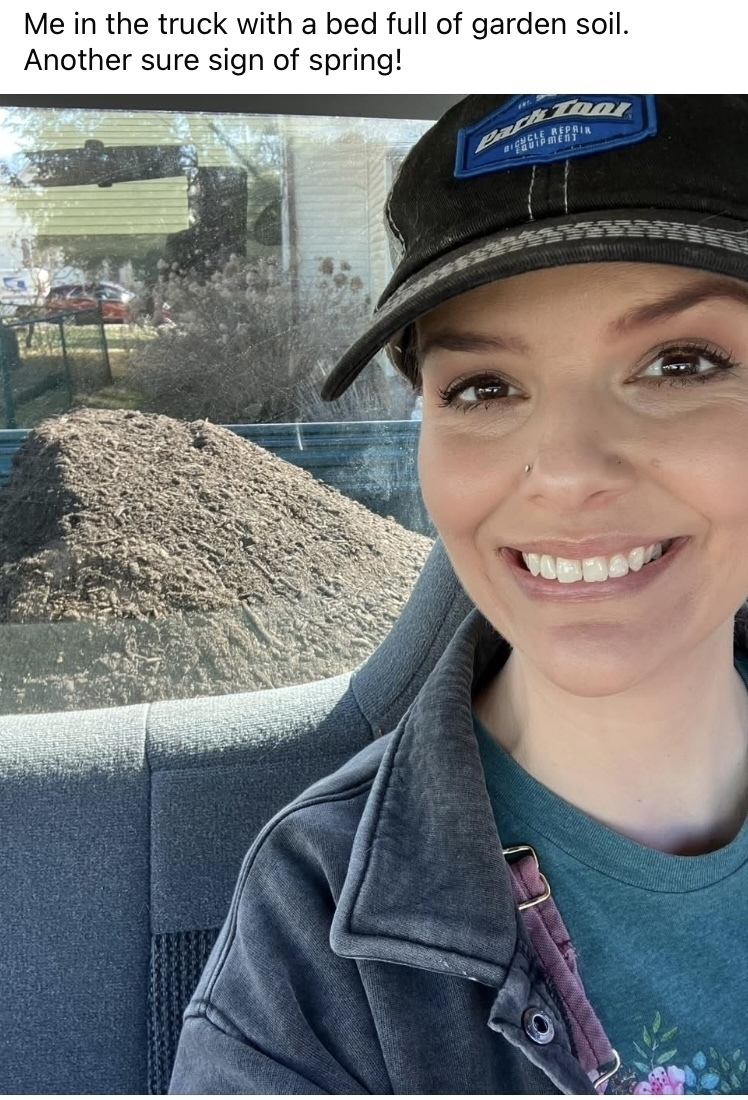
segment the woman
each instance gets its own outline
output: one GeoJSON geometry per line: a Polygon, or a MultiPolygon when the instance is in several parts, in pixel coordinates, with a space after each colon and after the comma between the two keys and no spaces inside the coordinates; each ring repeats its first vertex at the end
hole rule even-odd
{"type": "Polygon", "coordinates": [[[229,918],[185,1018],[172,1092],[349,1093],[742,1093],[748,1089],[745,911],[748,888],[748,654],[736,618],[748,591],[748,99],[742,97],[565,96],[468,97],[426,134],[404,162],[386,208],[398,265],[370,327],[326,382],[325,397],[336,398],[383,345],[424,398],[419,467],[424,499],[457,574],[475,606],[400,726],[301,797],[270,824],[247,856],[229,918]]]}

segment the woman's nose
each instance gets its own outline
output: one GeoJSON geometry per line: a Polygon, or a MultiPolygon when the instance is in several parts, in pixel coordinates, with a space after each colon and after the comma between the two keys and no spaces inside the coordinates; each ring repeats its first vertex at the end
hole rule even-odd
{"type": "Polygon", "coordinates": [[[631,478],[633,470],[627,436],[621,416],[604,407],[604,401],[593,395],[576,392],[548,402],[548,408],[539,414],[535,432],[529,432],[532,441],[526,459],[532,470],[525,475],[528,491],[561,498],[571,496],[577,501],[595,493],[620,491],[631,478]]]}

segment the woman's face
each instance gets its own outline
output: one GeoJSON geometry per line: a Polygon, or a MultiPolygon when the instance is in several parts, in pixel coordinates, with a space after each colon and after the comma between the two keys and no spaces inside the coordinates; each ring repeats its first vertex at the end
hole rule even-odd
{"type": "Polygon", "coordinates": [[[722,628],[732,633],[732,617],[748,593],[748,284],[690,269],[646,264],[597,264],[559,268],[515,277],[469,292],[432,311],[417,324],[422,354],[423,412],[418,468],[425,502],[465,590],[495,627],[560,687],[580,695],[608,695],[640,681],[722,628]],[[543,591],[529,590],[506,548],[545,550],[551,558],[575,559],[574,544],[586,542],[575,558],[626,554],[636,546],[683,537],[688,540],[676,552],[618,581],[543,581],[543,591]]]}

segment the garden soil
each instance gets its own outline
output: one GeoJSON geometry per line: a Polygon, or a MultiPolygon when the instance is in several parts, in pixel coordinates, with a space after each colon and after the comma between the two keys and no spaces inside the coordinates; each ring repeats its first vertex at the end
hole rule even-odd
{"type": "Polygon", "coordinates": [[[337,674],[355,667],[373,651],[399,615],[431,547],[431,540],[377,515],[267,451],[208,421],[186,422],[139,412],[84,409],[44,422],[30,433],[16,457],[10,479],[0,493],[0,714],[96,707],[287,686],[337,674]]]}

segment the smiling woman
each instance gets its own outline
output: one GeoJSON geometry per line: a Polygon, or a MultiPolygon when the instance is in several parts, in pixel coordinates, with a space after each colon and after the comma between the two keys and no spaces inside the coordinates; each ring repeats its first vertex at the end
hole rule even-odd
{"type": "Polygon", "coordinates": [[[736,624],[748,585],[748,97],[580,96],[468,97],[419,140],[400,168],[386,206],[395,269],[369,327],[340,360],[323,388],[326,399],[339,398],[382,346],[423,399],[418,472],[426,505],[458,577],[475,606],[398,727],[288,807],[259,838],[245,861],[231,912],[187,1014],[172,1082],[172,1092],[469,1093],[744,1093],[748,1084],[744,1049],[748,966],[742,947],[748,876],[748,651],[736,624]]]}
{"type": "Polygon", "coordinates": [[[743,820],[746,728],[745,689],[732,667],[733,618],[748,589],[748,569],[734,548],[748,545],[748,493],[743,475],[748,459],[748,305],[742,284],[676,267],[619,263],[581,265],[526,274],[451,299],[417,323],[424,405],[419,466],[424,499],[463,585],[487,618],[514,647],[508,663],[475,702],[476,712],[500,743],[538,779],[596,819],[647,846],[675,853],[709,851],[732,839],[743,820]],[[659,772],[641,775],[641,760],[677,751],[678,771],[663,792],[659,772]],[[522,472],[519,458],[533,456],[531,471],[522,472]]]}

